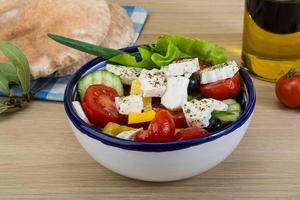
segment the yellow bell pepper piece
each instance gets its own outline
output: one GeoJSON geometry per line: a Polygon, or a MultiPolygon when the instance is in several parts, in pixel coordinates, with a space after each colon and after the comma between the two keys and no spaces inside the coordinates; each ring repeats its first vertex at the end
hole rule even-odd
{"type": "Polygon", "coordinates": [[[152,110],[149,110],[151,111],[147,111],[142,113],[129,113],[128,118],[128,124],[133,124],[145,122],[152,121],[152,120],[155,116],[156,112],[152,110]]]}
{"type": "Polygon", "coordinates": [[[127,131],[133,130],[136,128],[127,127],[129,126],[124,126],[111,122],[110,122],[104,127],[103,132],[103,133],[113,136],[115,136],[122,132],[127,131]]]}
{"type": "Polygon", "coordinates": [[[143,102],[144,112],[147,111],[151,111],[152,109],[152,98],[150,97],[144,97],[142,98],[143,102]]]}
{"type": "MultiPolygon", "coordinates": [[[[139,80],[135,79],[137,80],[133,80],[132,82],[130,94],[133,95],[143,95],[143,92],[141,88],[141,84],[139,80]]],[[[152,98],[150,97],[143,97],[142,100],[143,98],[144,111],[148,111],[152,110],[152,98]]]]}
{"type": "Polygon", "coordinates": [[[137,79],[136,79],[132,81],[130,93],[132,95],[142,95],[143,93],[142,89],[141,88],[141,84],[139,80],[137,79]]]}
{"type": "Polygon", "coordinates": [[[111,134],[112,131],[119,127],[120,127],[120,125],[112,122],[108,122],[110,123],[107,123],[103,130],[103,133],[107,134],[111,134]]]}

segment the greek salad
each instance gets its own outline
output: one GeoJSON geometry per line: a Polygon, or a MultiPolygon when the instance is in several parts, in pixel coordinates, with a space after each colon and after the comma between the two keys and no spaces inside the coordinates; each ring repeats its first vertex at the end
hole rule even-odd
{"type": "Polygon", "coordinates": [[[103,68],[88,74],[80,79],[78,83],[78,101],[74,101],[73,105],[78,115],[87,123],[99,129],[104,133],[114,137],[141,142],[168,142],[186,140],[206,136],[225,127],[238,119],[243,111],[243,93],[242,80],[239,73],[239,65],[234,61],[228,61],[222,48],[202,40],[175,35],[166,35],[158,38],[154,45],[149,45],[138,48],[139,54],[135,54],[99,47],[92,46],[88,44],[70,39],[56,37],[54,39],[71,47],[103,57],[108,60],[108,64],[103,68]]]}
{"type": "Polygon", "coordinates": [[[80,80],[78,84],[78,92],[82,103],[74,102],[74,106],[80,115],[87,123],[91,124],[100,129],[106,134],[120,138],[144,142],[166,142],[190,139],[207,135],[222,128],[226,124],[233,122],[238,119],[242,111],[240,104],[234,99],[239,93],[241,89],[241,79],[239,73],[239,68],[236,62],[232,61],[212,66],[207,65],[202,65],[197,58],[184,59],[176,60],[167,66],[160,69],[144,69],[112,64],[107,64],[106,68],[94,72],[87,75],[80,80]]]}

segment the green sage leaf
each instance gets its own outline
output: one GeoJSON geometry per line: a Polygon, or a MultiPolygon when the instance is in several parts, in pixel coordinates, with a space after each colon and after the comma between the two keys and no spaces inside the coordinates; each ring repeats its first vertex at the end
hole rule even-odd
{"type": "Polygon", "coordinates": [[[20,84],[19,77],[18,79],[17,71],[16,67],[11,64],[7,63],[1,63],[0,61],[0,73],[8,80],[17,84],[20,84]]]}
{"type": "Polygon", "coordinates": [[[10,108],[11,106],[1,103],[0,104],[0,114],[4,112],[10,108]]]}
{"type": "Polygon", "coordinates": [[[29,65],[28,61],[26,57],[22,52],[22,51],[15,46],[5,41],[0,41],[0,51],[2,51],[3,55],[16,67],[17,75],[20,82],[21,87],[24,93],[29,93],[30,85],[30,72],[29,65]]]}
{"type": "Polygon", "coordinates": [[[0,73],[0,91],[6,95],[9,96],[10,93],[9,84],[8,80],[0,73]]]}

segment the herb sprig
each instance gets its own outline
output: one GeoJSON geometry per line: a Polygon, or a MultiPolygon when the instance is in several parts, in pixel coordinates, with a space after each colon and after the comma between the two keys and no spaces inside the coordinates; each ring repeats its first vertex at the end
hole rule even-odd
{"type": "Polygon", "coordinates": [[[26,57],[22,51],[18,48],[12,44],[6,41],[0,41],[0,55],[3,55],[5,57],[5,61],[0,63],[0,90],[3,94],[7,96],[6,100],[0,102],[0,114],[8,111],[12,111],[23,107],[25,103],[30,102],[32,95],[30,91],[30,74],[29,63],[26,57]],[[16,97],[12,96],[11,91],[11,85],[18,85],[22,90],[22,97],[16,97]]]}

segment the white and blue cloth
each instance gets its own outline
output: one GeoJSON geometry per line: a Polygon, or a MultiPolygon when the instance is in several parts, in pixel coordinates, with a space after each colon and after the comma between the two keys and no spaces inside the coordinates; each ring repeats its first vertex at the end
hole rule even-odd
{"type": "MultiPolygon", "coordinates": [[[[67,84],[71,77],[72,76],[66,76],[64,77],[52,78],[46,86],[37,93],[34,95],[34,99],[42,100],[55,101],[63,101],[64,92],[67,84]]],[[[131,18],[134,24],[135,34],[135,39],[133,43],[134,44],[137,40],[139,36],[146,21],[148,14],[148,9],[147,11],[144,7],[134,6],[123,6],[126,11],[131,18]]],[[[37,86],[41,85],[45,82],[47,78],[42,78],[31,82],[32,88],[34,88],[37,86]]],[[[20,89],[16,88],[12,88],[11,92],[13,96],[17,96],[21,94],[21,93],[20,89]]]]}

